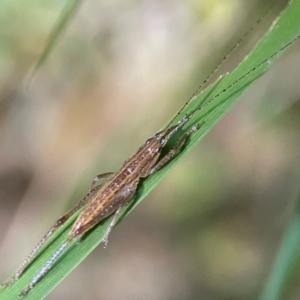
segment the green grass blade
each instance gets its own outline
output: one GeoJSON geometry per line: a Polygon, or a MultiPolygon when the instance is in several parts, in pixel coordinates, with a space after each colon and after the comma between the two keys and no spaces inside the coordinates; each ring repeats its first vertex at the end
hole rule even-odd
{"type": "Polygon", "coordinates": [[[297,259],[299,255],[300,235],[300,194],[299,194],[296,208],[294,214],[291,219],[288,226],[282,241],[277,257],[275,261],[266,285],[260,297],[260,300],[276,300],[281,299],[282,294],[286,284],[293,270],[294,264],[297,259]]]}
{"type": "MultiPolygon", "coordinates": [[[[194,119],[192,124],[188,124],[184,129],[190,128],[193,124],[198,123],[204,124],[199,131],[194,134],[179,155],[160,171],[146,179],[140,184],[132,205],[126,209],[120,217],[119,222],[146,197],[146,196],[164,177],[187,152],[200,141],[203,137],[233,105],[247,88],[265,72],[280,55],[278,55],[262,65],[225,92],[219,97],[198,113],[194,119]]],[[[300,25],[299,21],[300,9],[300,0],[296,0],[289,5],[251,53],[235,70],[221,80],[212,85],[201,94],[183,113],[187,113],[192,111],[204,102],[208,100],[234,82],[239,78],[300,34],[300,25]]],[[[76,245],[71,245],[54,266],[29,294],[26,299],[42,299],[90,253],[102,240],[107,227],[110,221],[109,218],[97,226],[89,233],[85,235],[81,242],[76,245]]],[[[34,261],[19,280],[11,287],[0,291],[0,299],[16,299],[20,291],[29,283],[31,279],[46,261],[53,252],[66,239],[66,234],[70,228],[75,215],[63,228],[56,233],[48,244],[41,251],[39,256],[34,261]]],[[[174,137],[170,144],[175,143],[180,135],[180,133],[174,137]]]]}
{"type": "Polygon", "coordinates": [[[51,32],[43,51],[36,62],[33,66],[30,72],[29,71],[27,82],[31,83],[30,82],[38,68],[45,62],[48,56],[51,52],[57,41],[59,37],[60,36],[75,12],[81,1],[82,0],[69,0],[63,9],[59,17],[57,22],[51,32]]]}

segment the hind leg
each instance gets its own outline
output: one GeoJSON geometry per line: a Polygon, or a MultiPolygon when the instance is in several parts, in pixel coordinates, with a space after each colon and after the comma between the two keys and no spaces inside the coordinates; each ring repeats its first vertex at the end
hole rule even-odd
{"type": "MultiPolygon", "coordinates": [[[[13,284],[20,277],[27,267],[32,261],[38,252],[54,233],[72,216],[79,210],[90,202],[92,198],[90,194],[87,194],[76,206],[67,213],[58,219],[54,225],[45,235],[36,246],[30,253],[14,274],[12,278],[8,281],[2,284],[0,287],[7,287],[13,284]]],[[[104,184],[104,182],[98,186],[99,190],[104,184]]]]}

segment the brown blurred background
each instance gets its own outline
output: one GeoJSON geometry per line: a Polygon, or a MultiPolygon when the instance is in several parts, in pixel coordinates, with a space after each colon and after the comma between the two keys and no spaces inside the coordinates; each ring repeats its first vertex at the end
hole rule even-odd
{"type": "MultiPolygon", "coordinates": [[[[162,127],[181,106],[236,41],[273,1],[221,0],[203,0],[83,1],[63,32],[48,58],[29,81],[29,73],[42,51],[66,1],[3,1],[0,5],[0,255],[0,282],[15,270],[55,220],[84,196],[96,174],[115,170],[150,136],[162,127]]],[[[286,226],[293,211],[299,181],[300,73],[300,43],[295,43],[267,74],[251,87],[241,100],[194,150],[189,153],[168,175],[166,179],[113,231],[107,250],[99,247],[49,295],[46,299],[124,299],[128,300],[203,299],[252,299],[257,297],[266,280],[286,226]]],[[[231,70],[249,51],[284,6],[285,1],[280,2],[228,61],[218,75],[231,70]]],[[[287,299],[300,299],[300,288],[291,286],[287,299]]]]}

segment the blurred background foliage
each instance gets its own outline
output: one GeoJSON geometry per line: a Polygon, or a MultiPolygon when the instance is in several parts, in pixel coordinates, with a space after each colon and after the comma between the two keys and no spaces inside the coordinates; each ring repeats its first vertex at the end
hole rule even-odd
{"type": "MultiPolygon", "coordinates": [[[[13,0],[0,3],[0,225],[1,281],[14,271],[55,220],[84,196],[96,174],[115,170],[150,136],[162,127],[181,106],[236,41],[270,5],[271,1],[222,0],[195,0],[177,1],[163,0],[81,1],[73,12],[45,61],[32,73],[54,29],[61,20],[62,13],[70,1],[17,1],[13,0]]],[[[266,75],[250,88],[243,98],[195,149],[188,154],[182,161],[133,213],[114,230],[107,249],[98,248],[49,295],[46,299],[253,299],[257,298],[266,282],[285,230],[295,209],[299,183],[300,71],[299,43],[295,43],[266,75]]],[[[285,5],[287,1],[279,1],[276,6],[235,53],[216,76],[233,69],[244,57],[285,5]]],[[[298,273],[294,275],[284,293],[284,299],[300,299],[298,273]]]]}

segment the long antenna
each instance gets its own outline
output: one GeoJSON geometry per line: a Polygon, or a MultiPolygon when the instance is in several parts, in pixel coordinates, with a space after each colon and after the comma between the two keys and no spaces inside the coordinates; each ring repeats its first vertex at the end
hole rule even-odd
{"type": "MultiPolygon", "coordinates": [[[[291,45],[300,38],[300,35],[299,35],[291,41],[277,51],[275,52],[267,58],[262,61],[243,75],[226,87],[221,91],[213,97],[203,104],[197,109],[190,114],[185,117],[186,122],[191,119],[193,118],[193,116],[216,99],[226,92],[226,91],[234,86],[243,79],[250,75],[252,73],[264,64],[266,63],[276,56],[291,45]]],[[[178,115],[179,114],[175,115],[178,116],[178,115]]]]}
{"type": "Polygon", "coordinates": [[[188,105],[203,91],[203,87],[209,82],[212,77],[220,68],[228,58],[240,45],[246,38],[261,22],[265,17],[273,8],[277,3],[278,5],[278,0],[277,0],[264,12],[260,18],[256,20],[256,21],[239,39],[236,43],[228,52],[222,59],[212,72],[209,75],[202,83],[192,95],[171,121],[169,123],[164,132],[167,132],[175,120],[188,105]]]}

